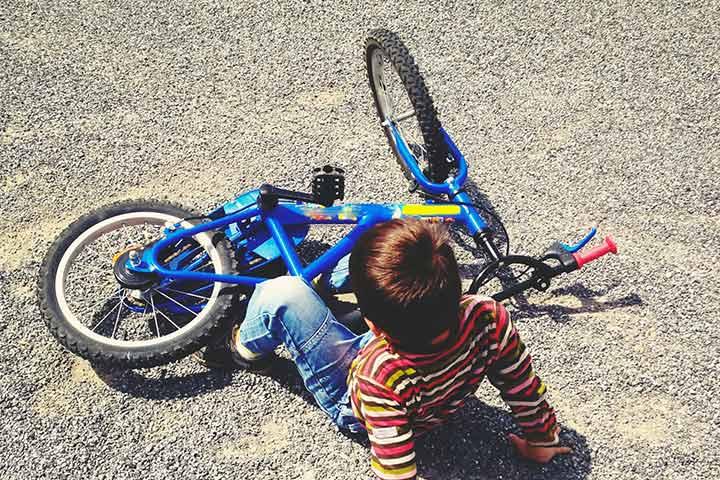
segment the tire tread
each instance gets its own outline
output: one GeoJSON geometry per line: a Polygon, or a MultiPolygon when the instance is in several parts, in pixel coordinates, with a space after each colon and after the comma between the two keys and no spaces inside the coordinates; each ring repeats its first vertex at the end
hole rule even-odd
{"type": "MultiPolygon", "coordinates": [[[[215,304],[212,308],[216,309],[199,327],[197,332],[189,338],[181,337],[181,341],[172,343],[172,348],[143,352],[124,352],[108,350],[96,342],[84,340],[73,334],[72,329],[57,319],[57,313],[53,311],[53,303],[51,295],[58,263],[63,254],[60,250],[69,239],[73,240],[79,234],[75,231],[89,222],[94,224],[103,219],[103,214],[137,207],[175,209],[178,216],[182,210],[185,217],[197,214],[174,202],[140,199],[138,200],[124,200],[115,202],[88,213],[72,223],[62,231],[45,256],[41,266],[37,282],[38,304],[45,325],[60,344],[70,351],[97,365],[109,367],[134,368],[154,367],[178,360],[203,347],[225,326],[230,322],[233,309],[237,300],[237,287],[226,287],[220,293],[215,304]]],[[[237,271],[237,262],[231,251],[230,243],[222,234],[216,235],[214,241],[225,258],[229,271],[233,272],[237,271]]]]}
{"type": "MultiPolygon", "coordinates": [[[[370,67],[372,49],[379,47],[383,50],[398,73],[414,108],[427,151],[428,167],[430,179],[434,182],[443,182],[448,176],[451,164],[447,162],[448,154],[448,149],[441,131],[441,126],[434,103],[423,78],[415,61],[408,49],[397,34],[385,29],[375,29],[370,31],[365,44],[366,59],[368,67],[368,78],[371,90],[375,96],[374,86],[370,67]]],[[[397,150],[392,149],[407,178],[413,179],[400,159],[397,150]]],[[[376,97],[375,102],[379,117],[383,120],[379,106],[376,97]]],[[[392,142],[386,130],[391,146],[392,142]]]]}

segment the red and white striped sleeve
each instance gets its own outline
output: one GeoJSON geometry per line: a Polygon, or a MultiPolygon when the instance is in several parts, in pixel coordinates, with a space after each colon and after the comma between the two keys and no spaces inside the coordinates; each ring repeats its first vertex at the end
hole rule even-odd
{"type": "Polygon", "coordinates": [[[371,446],[371,467],[377,477],[384,480],[398,480],[415,479],[417,474],[416,466],[414,436],[407,413],[400,399],[388,388],[367,378],[357,377],[358,389],[357,393],[359,413],[364,420],[371,446]]]}
{"type": "Polygon", "coordinates": [[[555,412],[546,399],[546,386],[533,369],[531,355],[522,341],[505,307],[498,302],[490,300],[479,303],[472,314],[479,316],[478,322],[495,326],[489,330],[489,346],[491,360],[487,373],[488,380],[499,390],[504,401],[511,409],[516,422],[523,432],[526,439],[532,444],[538,446],[551,446],[559,443],[557,422],[555,412]]]}

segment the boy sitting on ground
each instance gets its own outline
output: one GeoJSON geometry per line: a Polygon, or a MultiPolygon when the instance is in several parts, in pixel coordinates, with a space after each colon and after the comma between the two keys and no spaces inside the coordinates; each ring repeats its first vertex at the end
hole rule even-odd
{"type": "Polygon", "coordinates": [[[379,225],[364,234],[353,249],[349,264],[350,280],[369,331],[359,336],[340,323],[312,287],[299,277],[279,277],[258,285],[248,304],[244,321],[233,329],[224,349],[205,352],[206,359],[228,357],[237,367],[253,370],[266,369],[276,347],[285,344],[307,387],[319,405],[340,428],[355,432],[366,430],[370,441],[372,470],[381,479],[416,479],[415,437],[439,425],[460,408],[485,376],[500,392],[525,436],[509,435],[520,456],[543,463],[571,449],[559,446],[559,429],[553,409],[545,399],[546,387],[533,370],[531,359],[504,306],[488,298],[474,295],[462,296],[458,267],[447,234],[441,227],[413,218],[393,220],[379,225]]]}

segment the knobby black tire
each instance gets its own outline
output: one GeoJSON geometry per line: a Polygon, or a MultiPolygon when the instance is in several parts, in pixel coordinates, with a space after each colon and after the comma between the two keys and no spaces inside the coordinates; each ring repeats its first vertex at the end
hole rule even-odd
{"type": "MultiPolygon", "coordinates": [[[[42,264],[37,284],[39,308],[50,332],[65,348],[99,366],[118,368],[138,368],[158,366],[180,359],[208,344],[219,331],[230,323],[232,311],[237,301],[238,289],[233,286],[226,286],[222,288],[214,304],[205,308],[210,308],[204,320],[170,341],[156,345],[133,349],[104,344],[87,335],[68,321],[59,309],[55,287],[57,270],[64,253],[74,240],[89,228],[106,219],[122,214],[143,211],[157,212],[185,218],[198,214],[174,203],[148,200],[130,200],[117,202],[98,209],[80,218],[67,227],[58,237],[46,255],[42,264]]],[[[230,274],[236,272],[236,262],[228,241],[224,235],[218,232],[212,238],[213,247],[217,249],[220,259],[221,272],[230,274]]]]}
{"type": "MultiPolygon", "coordinates": [[[[448,148],[440,129],[441,125],[431,97],[424,80],[414,59],[405,45],[396,33],[383,29],[375,29],[370,32],[365,44],[368,78],[379,119],[384,121],[380,104],[373,80],[372,71],[372,56],[376,49],[381,49],[389,60],[398,74],[413,106],[427,152],[428,168],[428,173],[431,180],[438,183],[447,179],[451,164],[448,161],[448,148]]],[[[405,174],[408,179],[412,181],[412,177],[402,161],[389,129],[384,128],[390,146],[405,174]]]]}

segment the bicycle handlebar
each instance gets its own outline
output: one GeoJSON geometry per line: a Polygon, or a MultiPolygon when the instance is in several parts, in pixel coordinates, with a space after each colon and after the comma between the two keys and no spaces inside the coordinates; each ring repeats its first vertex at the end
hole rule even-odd
{"type": "Polygon", "coordinates": [[[599,258],[609,253],[618,254],[617,246],[612,236],[606,236],[602,245],[595,247],[584,253],[580,252],[573,253],[572,255],[577,265],[577,269],[581,268],[586,264],[599,258]]]}
{"type": "Polygon", "coordinates": [[[584,253],[579,252],[571,253],[559,242],[554,242],[543,257],[537,258],[521,255],[511,255],[498,258],[489,264],[473,281],[467,293],[477,293],[480,287],[497,274],[498,268],[515,264],[520,264],[535,269],[534,273],[526,280],[507,286],[501,291],[491,296],[499,302],[531,288],[542,291],[547,290],[553,277],[578,270],[586,264],[599,258],[609,253],[618,254],[617,246],[612,236],[607,235],[601,245],[595,247],[584,253]],[[557,260],[557,264],[552,266],[544,262],[551,259],[557,260]]]}

